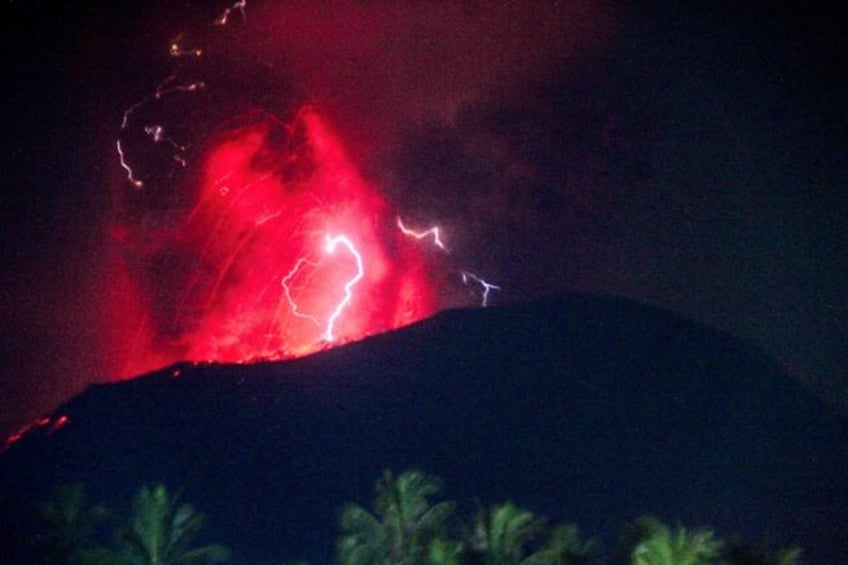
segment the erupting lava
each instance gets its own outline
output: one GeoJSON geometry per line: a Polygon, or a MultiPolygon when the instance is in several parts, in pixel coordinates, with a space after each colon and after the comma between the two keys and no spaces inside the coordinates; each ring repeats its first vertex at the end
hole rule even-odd
{"type": "Polygon", "coordinates": [[[222,133],[212,142],[202,162],[191,199],[192,207],[167,213],[168,228],[149,228],[150,220],[122,230],[127,246],[123,264],[137,304],[119,314],[134,310],[143,321],[133,341],[124,373],[134,374],[176,360],[233,362],[292,357],[314,352],[332,343],[342,343],[399,327],[433,314],[437,297],[421,247],[396,228],[396,218],[376,189],[362,178],[337,139],[313,109],[303,109],[289,125],[265,115],[222,133]]]}

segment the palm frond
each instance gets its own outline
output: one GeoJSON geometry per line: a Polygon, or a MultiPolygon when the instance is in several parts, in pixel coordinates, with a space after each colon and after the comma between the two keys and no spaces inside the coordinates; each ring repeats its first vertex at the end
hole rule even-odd
{"type": "Polygon", "coordinates": [[[718,558],[724,546],[723,542],[716,538],[713,531],[703,528],[693,531],[688,531],[680,525],[673,530],[655,518],[642,518],[636,522],[642,533],[641,539],[632,550],[632,560],[635,565],[696,565],[707,564],[718,558]]]}
{"type": "Polygon", "coordinates": [[[498,563],[517,562],[524,556],[528,543],[539,533],[544,529],[545,520],[535,515],[530,511],[519,508],[510,501],[501,505],[493,506],[486,511],[479,511],[472,543],[477,551],[483,554],[487,563],[498,563]]]}
{"type": "Polygon", "coordinates": [[[145,487],[139,490],[134,500],[132,517],[129,526],[122,532],[127,556],[131,562],[151,565],[216,563],[228,560],[230,555],[227,549],[219,545],[213,545],[192,549],[188,549],[191,541],[205,524],[205,517],[188,504],[178,504],[178,495],[170,496],[165,485],[158,485],[152,489],[145,487]]]}
{"type": "Polygon", "coordinates": [[[461,561],[461,556],[466,546],[460,541],[437,538],[430,542],[427,561],[430,565],[458,565],[461,561]]]}
{"type": "Polygon", "coordinates": [[[201,565],[226,562],[230,559],[231,553],[229,549],[221,545],[215,544],[192,549],[174,558],[171,562],[175,565],[201,565]]]}

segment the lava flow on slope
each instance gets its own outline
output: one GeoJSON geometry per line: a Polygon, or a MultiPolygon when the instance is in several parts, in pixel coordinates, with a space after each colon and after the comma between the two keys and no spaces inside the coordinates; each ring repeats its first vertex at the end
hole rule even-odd
{"type": "Polygon", "coordinates": [[[426,247],[397,228],[397,218],[375,187],[363,178],[321,116],[313,108],[303,108],[289,124],[265,114],[243,118],[211,141],[192,183],[190,201],[168,209],[166,218],[147,219],[143,222],[125,223],[116,231],[124,245],[119,278],[111,272],[122,290],[113,297],[113,316],[124,323],[126,358],[122,374],[137,374],[177,360],[235,362],[297,357],[334,345],[399,327],[431,315],[436,310],[436,294],[426,247]]]}

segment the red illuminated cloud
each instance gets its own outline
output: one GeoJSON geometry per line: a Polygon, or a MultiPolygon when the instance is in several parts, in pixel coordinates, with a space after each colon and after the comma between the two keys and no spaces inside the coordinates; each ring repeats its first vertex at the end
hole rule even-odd
{"type": "Polygon", "coordinates": [[[244,68],[254,59],[265,61],[271,69],[286,69],[299,89],[322,108],[343,131],[359,158],[370,159],[396,142],[396,135],[412,124],[452,121],[461,106],[485,104],[513,89],[526,90],[530,82],[551,79],[551,74],[574,68],[574,60],[607,45],[616,28],[614,4],[605,0],[519,1],[461,2],[319,2],[297,0],[257,7],[249,14],[251,31],[225,53],[232,68],[244,68]]]}
{"type": "Polygon", "coordinates": [[[136,334],[126,371],[132,374],[176,360],[235,362],[304,355],[333,343],[341,343],[403,326],[434,313],[437,299],[419,242],[406,238],[396,226],[396,218],[376,189],[363,179],[330,129],[313,109],[303,109],[289,125],[265,115],[222,133],[209,144],[194,191],[194,207],[183,211],[179,226],[155,233],[149,228],[134,231],[127,248],[143,256],[129,277],[137,282],[136,305],[115,305],[146,321],[136,334]]]}
{"type": "MultiPolygon", "coordinates": [[[[118,372],[129,376],[181,359],[232,362],[295,356],[405,325],[432,314],[440,306],[462,303],[434,288],[429,241],[404,236],[397,224],[398,206],[411,216],[418,213],[393,186],[394,206],[357,169],[363,163],[378,178],[400,142],[400,133],[430,122],[451,122],[460,107],[481,104],[564,66],[563,60],[607,40],[614,24],[606,2],[515,3],[498,2],[472,7],[462,2],[437,4],[293,2],[251,7],[237,25],[217,30],[205,56],[181,59],[173,96],[153,96],[133,113],[130,126],[120,130],[130,162],[149,183],[130,197],[120,228],[124,260],[108,274],[115,291],[112,311],[118,346],[129,361],[118,372]],[[287,124],[267,114],[236,118],[238,124],[207,140],[207,133],[218,121],[251,108],[276,108],[282,114],[298,98],[321,108],[321,116],[307,108],[287,124]],[[148,120],[177,135],[181,147],[206,147],[200,160],[191,148],[187,169],[177,171],[170,144],[152,142],[143,132],[148,120]],[[195,74],[209,86],[201,91],[176,86],[195,84],[195,74]],[[340,237],[346,241],[328,252],[327,242],[340,237]],[[200,132],[195,138],[178,136],[182,132],[200,132]]],[[[477,267],[463,264],[452,271],[459,284],[482,285],[464,297],[477,302],[492,286],[466,272],[460,280],[458,271],[477,267]]],[[[461,227],[474,223],[454,219],[453,234],[461,227]]],[[[473,222],[486,222],[488,216],[478,213],[473,222]]],[[[420,217],[439,221],[425,210],[420,217]]]]}

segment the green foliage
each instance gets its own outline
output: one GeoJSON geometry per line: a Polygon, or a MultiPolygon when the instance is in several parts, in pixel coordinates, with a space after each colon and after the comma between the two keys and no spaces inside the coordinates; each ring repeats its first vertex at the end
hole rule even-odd
{"type": "MultiPolygon", "coordinates": [[[[479,510],[471,528],[463,535],[453,537],[447,527],[454,508],[453,502],[430,503],[430,498],[441,491],[442,483],[438,478],[413,470],[396,477],[387,470],[377,482],[373,513],[355,504],[346,504],[341,514],[342,533],[337,544],[339,560],[344,565],[462,565],[584,565],[589,563],[596,546],[595,540],[582,538],[578,526],[572,523],[548,529],[545,519],[510,502],[479,510]]],[[[603,561],[611,565],[731,565],[736,563],[750,565],[798,565],[800,552],[798,548],[789,548],[775,553],[755,552],[744,546],[728,546],[708,529],[688,530],[681,526],[671,528],[653,517],[644,517],[635,521],[616,552],[603,561]]]]}
{"type": "MultiPolygon", "coordinates": [[[[439,478],[414,470],[396,476],[387,469],[376,483],[373,512],[352,503],[343,507],[340,518],[342,533],[337,542],[338,559],[344,565],[587,565],[596,543],[582,538],[577,524],[566,524],[549,529],[545,519],[510,502],[481,509],[466,534],[454,536],[449,528],[455,507],[454,502],[431,502],[444,488],[439,478]]],[[[77,484],[58,488],[39,512],[43,528],[35,540],[38,563],[70,565],[202,565],[229,561],[230,551],[220,545],[191,546],[206,519],[189,504],[183,504],[162,485],[141,489],[135,497],[129,522],[120,532],[121,552],[115,552],[95,540],[108,513],[104,507],[89,505],[83,485],[77,484]]],[[[652,517],[642,517],[633,523],[615,554],[603,561],[611,565],[799,565],[801,550],[795,546],[775,551],[738,542],[724,543],[709,529],[688,530],[681,526],[672,528],[652,517]]]]}
{"type": "Polygon", "coordinates": [[[229,559],[230,553],[225,547],[218,545],[209,545],[189,550],[191,541],[202,527],[205,519],[203,515],[198,513],[189,504],[179,504],[177,498],[169,495],[165,486],[159,485],[153,489],[141,488],[134,501],[132,517],[129,526],[121,533],[125,551],[120,558],[120,562],[135,565],[167,565],[186,564],[194,565],[223,562],[229,559]]]}
{"type": "Polygon", "coordinates": [[[795,547],[790,547],[788,548],[783,548],[776,553],[772,561],[774,565],[797,565],[801,562],[800,560],[802,551],[801,548],[795,547]]]}
{"type": "Polygon", "coordinates": [[[655,518],[646,517],[637,520],[637,526],[641,533],[640,540],[632,550],[631,556],[633,565],[699,565],[711,563],[720,557],[723,547],[723,542],[715,538],[713,531],[704,529],[689,531],[680,526],[673,530],[655,518]]]}
{"type": "Polygon", "coordinates": [[[545,529],[545,521],[527,510],[519,508],[510,502],[507,503],[490,507],[487,511],[480,511],[477,517],[473,536],[471,542],[473,549],[480,554],[487,565],[504,565],[521,563],[523,558],[528,554],[528,544],[545,529]]]}
{"type": "Polygon", "coordinates": [[[801,563],[801,558],[802,550],[797,547],[789,547],[780,549],[775,551],[771,551],[765,547],[756,547],[748,545],[738,540],[734,540],[731,544],[728,557],[728,562],[732,564],[757,565],[797,565],[801,563]]]}
{"type": "Polygon", "coordinates": [[[463,562],[461,559],[466,547],[465,544],[459,541],[438,538],[431,541],[429,548],[428,562],[432,565],[457,565],[463,562]]]}
{"type": "Polygon", "coordinates": [[[581,540],[579,528],[576,524],[566,524],[554,528],[544,546],[538,551],[523,561],[524,565],[578,565],[586,563],[596,544],[594,540],[581,540]]]}
{"type": "Polygon", "coordinates": [[[379,519],[366,510],[356,505],[347,505],[342,509],[341,524],[344,534],[339,540],[337,546],[338,555],[341,562],[346,565],[358,565],[386,563],[388,559],[389,549],[388,533],[379,519]]]}
{"type": "Polygon", "coordinates": [[[418,471],[408,471],[396,477],[387,469],[377,483],[373,513],[351,503],[343,508],[341,519],[343,534],[337,545],[339,560],[345,565],[386,564],[409,564],[426,563],[433,552],[433,558],[447,557],[444,552],[450,548],[446,545],[436,545],[431,549],[431,543],[438,539],[454,509],[453,503],[443,502],[431,505],[429,498],[441,492],[442,482],[437,478],[418,471]]]}
{"type": "Polygon", "coordinates": [[[86,498],[84,484],[73,484],[57,488],[49,499],[41,508],[39,513],[43,528],[43,532],[36,541],[40,561],[47,564],[56,563],[79,565],[99,562],[106,550],[100,547],[93,541],[98,525],[108,517],[108,512],[103,506],[90,506],[86,498]]]}

